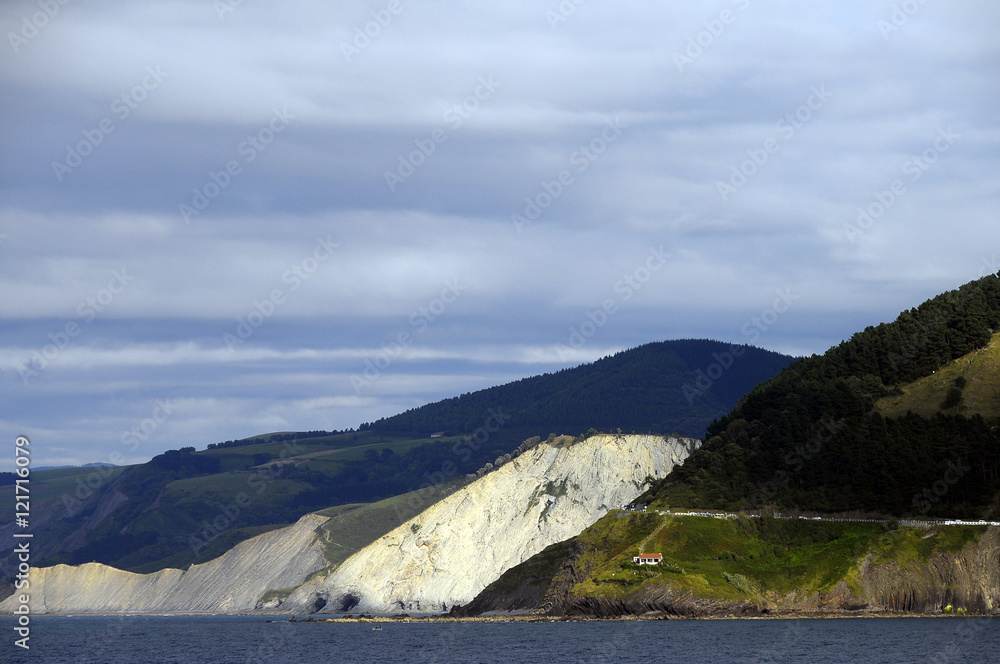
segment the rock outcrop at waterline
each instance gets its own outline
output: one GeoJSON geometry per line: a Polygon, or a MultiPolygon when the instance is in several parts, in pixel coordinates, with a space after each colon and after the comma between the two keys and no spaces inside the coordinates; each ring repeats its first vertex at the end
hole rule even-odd
{"type": "MultiPolygon", "coordinates": [[[[150,574],[135,574],[97,563],[75,566],[61,565],[31,570],[29,594],[32,613],[64,613],[85,614],[204,612],[227,613],[253,610],[267,590],[297,586],[311,573],[326,566],[322,545],[315,531],[327,518],[316,515],[307,515],[291,526],[266,533],[240,543],[222,556],[206,563],[192,566],[188,570],[166,569],[150,574]]],[[[18,591],[0,604],[0,613],[9,613],[16,609],[18,591]]]]}
{"type": "Polygon", "coordinates": [[[967,544],[962,550],[951,554],[937,552],[925,561],[901,561],[877,562],[873,554],[867,554],[857,567],[861,593],[855,593],[844,583],[835,588],[836,596],[826,598],[846,607],[862,605],[890,611],[921,613],[937,612],[944,606],[953,605],[967,611],[985,614],[1000,613],[1000,527],[990,526],[977,541],[967,544]]]}
{"type": "Polygon", "coordinates": [[[504,572],[552,544],[577,535],[613,508],[632,502],[646,487],[648,478],[662,478],[698,448],[700,440],[646,435],[596,435],[568,447],[542,444],[436,504],[352,556],[330,574],[304,585],[288,597],[281,610],[316,610],[329,613],[353,611],[375,613],[447,611],[451,606],[468,602],[504,572]]]}

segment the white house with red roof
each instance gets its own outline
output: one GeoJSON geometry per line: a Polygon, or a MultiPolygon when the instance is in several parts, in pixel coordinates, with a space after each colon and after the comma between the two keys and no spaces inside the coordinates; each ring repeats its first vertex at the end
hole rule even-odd
{"type": "Polygon", "coordinates": [[[633,557],[633,563],[640,565],[658,565],[662,560],[662,553],[648,553],[646,554],[641,554],[633,557]]]}

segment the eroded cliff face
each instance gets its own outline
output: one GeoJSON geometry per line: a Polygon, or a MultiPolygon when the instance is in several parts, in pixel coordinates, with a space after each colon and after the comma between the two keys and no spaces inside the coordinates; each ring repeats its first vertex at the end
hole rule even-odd
{"type": "Polygon", "coordinates": [[[947,604],[972,612],[989,614],[1000,612],[1000,527],[990,527],[977,542],[968,544],[959,552],[952,555],[936,552],[926,562],[900,561],[875,563],[871,554],[863,559],[858,567],[861,593],[844,593],[844,603],[888,610],[922,613],[937,613],[947,604]]]}
{"type": "MultiPolygon", "coordinates": [[[[74,566],[61,565],[31,570],[29,592],[32,613],[67,613],[82,614],[203,612],[222,613],[254,610],[266,590],[298,586],[311,572],[324,568],[323,547],[315,531],[327,518],[315,515],[305,515],[294,525],[266,533],[242,542],[220,557],[187,570],[167,569],[151,574],[135,574],[97,563],[74,566]]],[[[17,607],[16,594],[0,604],[0,613],[9,613],[17,607]]]]}
{"type": "Polygon", "coordinates": [[[699,447],[700,440],[638,435],[599,435],[565,448],[542,444],[436,504],[352,556],[325,578],[319,578],[297,589],[282,606],[282,610],[320,610],[324,612],[439,612],[469,601],[504,572],[550,545],[577,535],[611,509],[629,503],[646,488],[646,479],[663,477],[699,447]]]}

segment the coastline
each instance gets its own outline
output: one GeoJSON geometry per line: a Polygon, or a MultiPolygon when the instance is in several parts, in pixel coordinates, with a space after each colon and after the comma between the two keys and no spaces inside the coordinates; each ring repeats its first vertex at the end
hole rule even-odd
{"type": "Polygon", "coordinates": [[[663,613],[609,617],[573,616],[551,616],[532,614],[520,614],[462,617],[441,615],[437,616],[345,616],[322,618],[311,616],[301,619],[292,616],[287,622],[342,623],[368,623],[375,624],[398,623],[484,623],[489,622],[502,623],[513,622],[536,623],[563,622],[624,622],[674,620],[687,621],[714,620],[805,620],[828,619],[891,619],[914,618],[954,618],[958,619],[981,618],[1000,619],[999,614],[939,614],[892,612],[842,612],[791,612],[779,614],[740,616],[733,614],[725,615],[681,616],[663,613]]]}
{"type": "MultiPolygon", "coordinates": [[[[145,617],[256,617],[272,622],[317,623],[369,623],[376,624],[399,623],[502,623],[513,622],[536,623],[561,622],[622,622],[667,620],[690,621],[715,620],[790,620],[944,618],[964,619],[987,618],[1000,620],[1000,611],[987,614],[979,613],[925,613],[886,611],[797,611],[793,610],[766,614],[742,615],[731,614],[679,615],[663,612],[651,612],[639,615],[624,615],[603,617],[580,615],[549,615],[530,613],[518,613],[475,616],[453,616],[445,614],[410,615],[406,614],[390,615],[337,615],[246,612],[223,613],[190,611],[184,612],[142,613],[46,613],[33,615],[32,618],[63,617],[97,617],[120,618],[145,617]]],[[[13,614],[0,614],[0,618],[13,617],[13,614]]]]}

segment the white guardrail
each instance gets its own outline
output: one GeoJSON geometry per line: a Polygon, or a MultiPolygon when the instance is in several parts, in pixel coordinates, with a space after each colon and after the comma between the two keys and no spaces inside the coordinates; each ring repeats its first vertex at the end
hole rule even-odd
{"type": "MultiPolygon", "coordinates": [[[[899,526],[920,527],[945,526],[1000,526],[1000,521],[945,519],[909,519],[901,518],[896,520],[899,526]]],[[[882,523],[891,520],[883,518],[853,518],[809,516],[784,516],[776,513],[773,518],[779,519],[833,522],[882,523]]],[[[722,519],[736,519],[739,515],[731,513],[703,511],[699,512],[687,511],[669,511],[655,510],[659,515],[680,516],[687,516],[722,519]]],[[[622,510],[626,511],[647,512],[645,507],[622,506],[622,510]]],[[[744,515],[753,518],[760,518],[756,513],[744,515]]]]}

